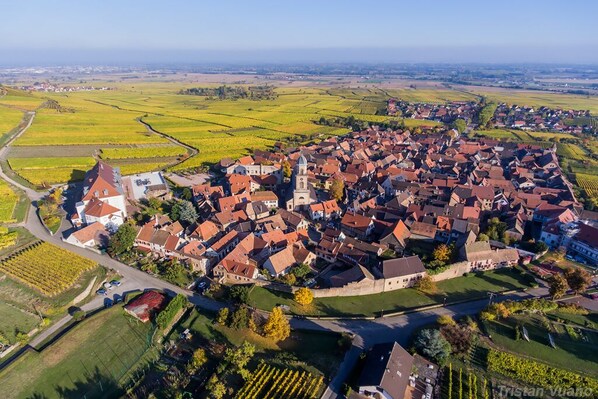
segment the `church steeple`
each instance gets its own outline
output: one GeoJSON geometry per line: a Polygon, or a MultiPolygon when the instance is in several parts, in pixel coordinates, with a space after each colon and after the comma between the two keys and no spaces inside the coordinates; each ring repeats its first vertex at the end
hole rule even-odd
{"type": "Polygon", "coordinates": [[[305,192],[309,191],[307,184],[307,161],[305,157],[301,154],[299,158],[295,167],[294,176],[294,190],[297,191],[305,191],[305,192]]]}

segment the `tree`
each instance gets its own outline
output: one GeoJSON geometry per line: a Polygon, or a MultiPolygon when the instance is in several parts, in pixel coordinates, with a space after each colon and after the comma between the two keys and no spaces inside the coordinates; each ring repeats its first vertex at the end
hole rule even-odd
{"type": "Polygon", "coordinates": [[[242,344],[237,347],[233,348],[228,348],[225,353],[224,360],[236,369],[238,370],[242,369],[246,366],[253,356],[255,352],[255,346],[245,340],[242,344]]]}
{"type": "Polygon", "coordinates": [[[309,288],[303,287],[294,292],[294,300],[299,304],[303,306],[309,305],[313,302],[314,296],[312,292],[309,288]]]}
{"type": "Polygon", "coordinates": [[[425,292],[432,292],[436,291],[436,283],[432,278],[431,276],[427,275],[425,275],[415,283],[415,287],[419,290],[425,292]]]}
{"type": "Polygon", "coordinates": [[[181,198],[190,202],[193,197],[192,191],[188,188],[190,187],[186,187],[182,190],[181,197],[181,198]]]}
{"type": "Polygon", "coordinates": [[[128,223],[123,223],[109,240],[108,252],[111,256],[120,255],[124,253],[129,251],[133,246],[137,233],[136,229],[132,225],[128,223]]]}
{"type": "Polygon", "coordinates": [[[440,364],[444,364],[448,358],[452,350],[450,343],[446,340],[438,330],[426,329],[420,332],[417,336],[414,343],[416,348],[423,356],[431,358],[440,364]]]}
{"type": "Polygon", "coordinates": [[[344,191],[345,185],[343,180],[339,179],[334,179],[331,185],[330,190],[330,196],[337,201],[341,201],[344,195],[344,191]]]}
{"type": "Polygon", "coordinates": [[[304,263],[302,263],[298,265],[294,267],[293,266],[291,273],[295,275],[298,279],[302,279],[308,275],[311,271],[311,270],[310,266],[304,263]]]}
{"type": "Polygon", "coordinates": [[[263,330],[265,336],[271,338],[276,341],[280,341],[284,340],[290,336],[290,325],[288,319],[284,315],[282,309],[279,307],[274,307],[267,321],[264,325],[263,330]]]}
{"type": "Polygon", "coordinates": [[[437,323],[441,325],[441,326],[448,325],[455,325],[456,323],[456,321],[449,315],[442,315],[437,318],[437,323]]]}
{"type": "Polygon", "coordinates": [[[568,268],[565,272],[565,278],[569,286],[574,292],[577,295],[585,291],[592,282],[592,278],[589,272],[582,268],[579,267],[575,268],[568,268]]]}
{"type": "Polygon", "coordinates": [[[226,325],[228,320],[229,314],[229,309],[225,307],[223,308],[222,308],[218,311],[217,322],[218,324],[222,325],[226,325]]]}
{"type": "Polygon", "coordinates": [[[447,263],[451,258],[452,252],[451,248],[446,244],[440,244],[434,249],[433,253],[433,256],[435,260],[447,263]]]}
{"type": "Polygon", "coordinates": [[[185,267],[176,259],[172,259],[161,264],[161,273],[164,278],[168,281],[175,284],[183,277],[186,271],[185,267]]]}
{"type": "Polygon", "coordinates": [[[463,133],[466,129],[467,128],[467,124],[464,119],[458,118],[452,123],[452,127],[458,131],[459,133],[463,133]]]}
{"type": "Polygon", "coordinates": [[[569,287],[566,279],[560,274],[556,274],[552,276],[550,281],[549,294],[554,299],[559,299],[565,294],[569,287]]]}
{"type": "Polygon", "coordinates": [[[291,166],[287,159],[282,162],[283,176],[286,178],[290,178],[292,174],[291,166]]]}
{"type": "Polygon", "coordinates": [[[187,372],[190,374],[194,374],[206,363],[208,359],[205,350],[201,348],[195,350],[191,359],[187,366],[187,372]]]}
{"type": "Polygon", "coordinates": [[[195,206],[189,201],[185,200],[181,200],[176,202],[173,206],[171,210],[171,215],[170,215],[173,220],[178,220],[187,223],[191,223],[197,221],[198,215],[195,206]]]}
{"type": "Polygon", "coordinates": [[[242,305],[233,313],[230,322],[230,327],[239,330],[247,328],[249,324],[249,317],[250,317],[248,308],[244,305],[242,305]]]}
{"type": "Polygon", "coordinates": [[[472,345],[473,331],[466,326],[454,324],[450,324],[442,326],[441,331],[442,336],[450,343],[453,353],[461,355],[468,353],[472,345]]]}
{"type": "Polygon", "coordinates": [[[230,288],[229,297],[235,302],[239,304],[247,304],[249,301],[249,299],[251,288],[250,286],[236,285],[230,288]]]}
{"type": "Polygon", "coordinates": [[[206,389],[209,393],[211,399],[221,399],[226,393],[226,386],[221,382],[219,380],[217,375],[213,374],[208,381],[206,385],[206,389]]]}
{"type": "Polygon", "coordinates": [[[480,233],[477,238],[477,241],[489,241],[490,238],[488,237],[489,236],[483,233],[480,233]]]}
{"type": "Polygon", "coordinates": [[[296,284],[297,279],[295,275],[291,273],[285,274],[282,278],[283,281],[290,286],[292,286],[296,284]]]}

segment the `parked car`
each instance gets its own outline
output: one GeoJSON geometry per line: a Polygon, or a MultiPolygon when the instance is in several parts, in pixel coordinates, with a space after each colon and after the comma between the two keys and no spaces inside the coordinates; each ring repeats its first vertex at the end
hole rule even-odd
{"type": "Polygon", "coordinates": [[[104,282],[103,286],[105,288],[103,289],[112,290],[114,288],[110,282],[104,282]]]}
{"type": "Polygon", "coordinates": [[[598,300],[598,293],[592,293],[594,294],[590,294],[590,298],[594,300],[598,300]]]}
{"type": "Polygon", "coordinates": [[[107,295],[107,291],[104,289],[100,289],[95,292],[99,295],[107,295]]]}
{"type": "Polygon", "coordinates": [[[112,286],[119,287],[122,285],[121,281],[117,280],[114,280],[110,281],[110,283],[112,286]]]}

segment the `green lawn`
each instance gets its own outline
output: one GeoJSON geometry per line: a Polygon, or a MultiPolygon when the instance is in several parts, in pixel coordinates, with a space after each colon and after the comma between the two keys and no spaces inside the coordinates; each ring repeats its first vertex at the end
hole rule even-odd
{"type": "Polygon", "coordinates": [[[433,294],[426,294],[414,289],[404,289],[378,294],[361,296],[343,297],[317,298],[309,308],[303,308],[297,305],[290,294],[269,290],[259,287],[253,287],[250,298],[250,305],[262,309],[269,310],[278,304],[290,306],[292,314],[320,316],[379,316],[381,312],[390,313],[443,302],[445,295],[448,302],[487,297],[488,292],[496,292],[526,288],[524,278],[516,271],[509,269],[504,269],[466,277],[459,277],[437,283],[438,291],[433,294]]]}
{"type": "Polygon", "coordinates": [[[150,340],[152,325],[139,322],[126,315],[121,306],[116,306],[89,318],[75,327],[59,340],[39,353],[32,351],[25,354],[12,364],[0,372],[0,383],[4,398],[88,398],[103,398],[118,397],[123,393],[119,386],[119,380],[146,352],[150,340]]]}
{"type": "Polygon", "coordinates": [[[288,339],[279,343],[275,343],[271,340],[263,337],[247,329],[237,330],[215,324],[213,315],[198,311],[195,307],[180,324],[174,328],[168,340],[175,340],[182,331],[189,327],[193,335],[192,340],[194,347],[207,342],[218,342],[228,344],[239,345],[244,341],[248,341],[255,345],[260,358],[270,359],[282,351],[290,352],[299,360],[305,362],[308,370],[330,376],[335,370],[342,357],[337,351],[340,334],[332,333],[294,330],[288,339]]]}
{"type": "Polygon", "coordinates": [[[508,351],[533,358],[553,365],[557,367],[589,375],[594,377],[598,376],[598,352],[595,348],[598,343],[598,331],[584,331],[585,338],[579,337],[575,338],[571,337],[563,326],[557,323],[551,323],[550,331],[556,344],[556,349],[551,347],[547,335],[549,331],[543,326],[539,315],[514,315],[505,320],[489,322],[484,323],[488,333],[491,334],[493,342],[500,347],[508,351]],[[515,340],[515,327],[518,323],[525,326],[528,331],[530,343],[523,339],[515,340]]]}
{"type": "Polygon", "coordinates": [[[12,344],[16,342],[16,336],[18,332],[27,333],[40,323],[39,317],[18,308],[10,305],[6,302],[0,301],[0,335],[10,343],[12,344]]]}

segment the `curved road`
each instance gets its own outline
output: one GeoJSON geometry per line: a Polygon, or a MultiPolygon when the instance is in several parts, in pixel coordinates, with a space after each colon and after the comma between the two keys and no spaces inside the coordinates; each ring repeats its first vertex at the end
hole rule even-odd
{"type": "MultiPolygon", "coordinates": [[[[357,360],[362,350],[376,343],[396,340],[405,346],[413,330],[432,322],[440,315],[446,314],[458,316],[476,314],[489,303],[486,299],[461,304],[371,320],[347,320],[339,319],[333,320],[303,319],[291,318],[291,324],[293,328],[327,331],[344,332],[355,334],[353,345],[340,366],[337,373],[322,398],[336,398],[339,394],[341,387],[357,360]]],[[[162,280],[101,254],[68,244],[62,240],[62,231],[54,236],[50,235],[37,216],[36,203],[44,194],[23,186],[10,178],[0,169],[0,176],[25,192],[31,201],[27,219],[23,224],[34,236],[94,261],[104,266],[115,270],[123,276],[122,286],[108,292],[113,296],[136,290],[142,290],[154,288],[164,290],[172,294],[179,293],[186,295],[194,305],[213,311],[219,309],[223,304],[198,295],[162,280]]],[[[70,320],[70,316],[67,316],[35,337],[29,345],[36,346],[70,320]]],[[[6,160],[8,146],[31,126],[35,113],[31,112],[29,121],[0,151],[0,160],[6,160]]],[[[82,306],[82,310],[91,310],[103,306],[105,298],[97,295],[89,302],[82,306]]],[[[547,294],[545,287],[526,292],[511,294],[509,298],[520,298],[547,294]]]]}

